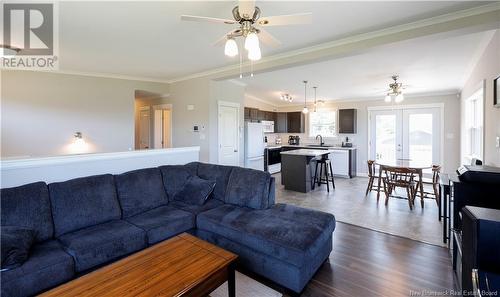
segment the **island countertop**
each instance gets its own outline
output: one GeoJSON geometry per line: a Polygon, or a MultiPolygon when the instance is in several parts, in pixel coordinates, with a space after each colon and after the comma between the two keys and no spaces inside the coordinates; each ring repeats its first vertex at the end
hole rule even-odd
{"type": "Polygon", "coordinates": [[[299,149],[295,150],[285,151],[281,152],[282,155],[295,155],[302,156],[317,157],[323,155],[329,154],[333,152],[333,150],[315,149],[299,149]]]}

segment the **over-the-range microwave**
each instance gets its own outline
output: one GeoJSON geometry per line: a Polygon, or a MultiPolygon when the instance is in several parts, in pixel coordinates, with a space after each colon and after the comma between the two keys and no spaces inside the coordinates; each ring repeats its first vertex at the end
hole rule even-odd
{"type": "Polygon", "coordinates": [[[274,121],[261,121],[261,123],[263,126],[263,132],[266,133],[274,133],[274,121]]]}

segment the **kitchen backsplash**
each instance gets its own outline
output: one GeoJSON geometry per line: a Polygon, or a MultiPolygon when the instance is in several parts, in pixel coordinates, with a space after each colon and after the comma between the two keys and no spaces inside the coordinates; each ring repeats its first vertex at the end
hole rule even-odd
{"type": "MultiPolygon", "coordinates": [[[[288,137],[291,135],[298,135],[300,138],[300,144],[308,144],[319,143],[319,141],[314,138],[307,137],[307,134],[303,133],[266,133],[265,135],[267,138],[267,144],[271,145],[275,144],[278,137],[281,137],[282,144],[288,144],[288,137]]],[[[349,142],[353,143],[354,147],[356,144],[355,137],[349,135],[345,136],[344,135],[331,138],[327,138],[323,139],[323,143],[331,145],[341,145],[343,141],[345,141],[347,136],[349,138],[349,142]]]]}

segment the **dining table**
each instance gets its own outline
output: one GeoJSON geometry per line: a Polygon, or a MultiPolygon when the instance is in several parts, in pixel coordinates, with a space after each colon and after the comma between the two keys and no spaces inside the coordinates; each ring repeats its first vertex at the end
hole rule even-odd
{"type": "Polygon", "coordinates": [[[424,161],[415,160],[409,159],[381,159],[375,161],[375,165],[379,165],[379,171],[377,193],[377,202],[380,196],[382,175],[384,168],[390,167],[395,168],[412,169],[418,172],[419,181],[417,185],[417,189],[420,193],[421,197],[424,197],[424,192],[422,179],[423,177],[423,170],[432,168],[432,164],[424,161]]]}

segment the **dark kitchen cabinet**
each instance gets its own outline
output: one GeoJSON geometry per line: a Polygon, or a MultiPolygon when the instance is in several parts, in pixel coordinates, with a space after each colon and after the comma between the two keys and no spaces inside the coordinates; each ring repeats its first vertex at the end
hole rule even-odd
{"type": "Polygon", "coordinates": [[[265,113],[265,120],[270,121],[275,121],[275,114],[277,113],[273,112],[267,111],[265,113]]]}
{"type": "Polygon", "coordinates": [[[358,133],[357,132],[357,110],[355,109],[340,109],[339,112],[339,133],[352,134],[358,133]]]}
{"type": "Polygon", "coordinates": [[[290,133],[304,133],[305,128],[304,117],[302,112],[288,112],[287,115],[287,132],[290,133]]]}
{"type": "Polygon", "coordinates": [[[245,121],[249,121],[251,120],[250,109],[251,108],[245,107],[244,108],[244,119],[245,121]]]}
{"type": "Polygon", "coordinates": [[[254,108],[250,108],[250,121],[255,122],[259,121],[258,120],[259,112],[259,110],[254,108]]]}
{"type": "Polygon", "coordinates": [[[266,111],[258,110],[258,114],[257,119],[259,122],[265,120],[266,120],[266,111]]]}
{"type": "Polygon", "coordinates": [[[278,133],[286,133],[288,132],[287,125],[287,113],[285,112],[277,112],[276,115],[275,128],[275,132],[278,133]]]}

